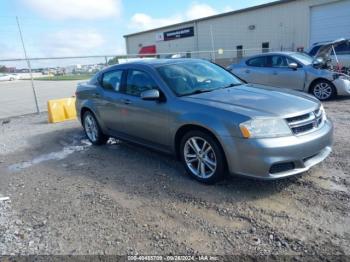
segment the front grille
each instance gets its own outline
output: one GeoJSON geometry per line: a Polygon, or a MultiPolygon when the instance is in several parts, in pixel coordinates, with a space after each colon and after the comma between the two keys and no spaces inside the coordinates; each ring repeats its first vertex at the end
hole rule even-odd
{"type": "Polygon", "coordinates": [[[313,131],[317,129],[322,125],[323,119],[323,114],[322,110],[318,109],[314,111],[307,114],[305,114],[293,117],[287,118],[286,120],[293,133],[293,134],[298,135],[304,134],[313,131]]]}
{"type": "Polygon", "coordinates": [[[313,129],[314,127],[313,123],[309,124],[296,127],[291,128],[294,134],[298,134],[307,132],[313,129]]]}
{"type": "Polygon", "coordinates": [[[289,162],[285,163],[280,163],[272,165],[270,169],[270,174],[274,174],[283,172],[287,171],[292,170],[295,168],[295,164],[292,162],[289,162]]]}
{"type": "Polygon", "coordinates": [[[304,114],[304,115],[288,118],[287,117],[287,122],[291,123],[294,122],[302,121],[306,119],[308,119],[310,114],[304,114]]]}

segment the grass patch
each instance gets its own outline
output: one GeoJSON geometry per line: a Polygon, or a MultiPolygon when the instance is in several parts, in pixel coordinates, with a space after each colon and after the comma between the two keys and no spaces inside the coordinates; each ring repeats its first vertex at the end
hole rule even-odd
{"type": "Polygon", "coordinates": [[[89,79],[94,75],[88,74],[82,74],[78,75],[70,75],[54,76],[50,76],[40,77],[34,78],[34,80],[49,81],[64,81],[81,80],[85,80],[89,79]]]}

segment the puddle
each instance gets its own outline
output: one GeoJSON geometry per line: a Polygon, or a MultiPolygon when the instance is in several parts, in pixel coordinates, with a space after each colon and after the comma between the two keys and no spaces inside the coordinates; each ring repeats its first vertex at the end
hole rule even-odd
{"type": "Polygon", "coordinates": [[[77,145],[65,146],[62,150],[45,154],[40,155],[32,160],[14,164],[8,167],[8,169],[12,172],[17,172],[23,169],[25,169],[34,165],[40,164],[40,163],[52,160],[62,160],[66,158],[70,155],[76,152],[79,152],[85,150],[92,145],[91,144],[88,140],[81,140],[79,145],[77,145]]]}

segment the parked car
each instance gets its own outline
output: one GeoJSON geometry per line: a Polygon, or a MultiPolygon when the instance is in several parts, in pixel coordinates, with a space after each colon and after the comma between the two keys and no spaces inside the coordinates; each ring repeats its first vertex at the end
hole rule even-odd
{"type": "Polygon", "coordinates": [[[141,61],[109,67],[96,74],[89,82],[78,85],[76,93],[76,109],[88,139],[97,146],[106,143],[109,137],[115,137],[122,140],[130,141],[177,156],[182,162],[188,173],[200,182],[213,183],[228,173],[264,179],[276,179],[301,173],[324,160],[331,152],[333,128],[319,100],[307,94],[290,90],[282,91],[278,89],[245,83],[224,69],[207,61],[192,59],[175,59],[163,60],[155,60],[141,61]]]}
{"type": "Polygon", "coordinates": [[[19,77],[15,74],[1,74],[0,72],[0,81],[11,81],[19,79],[17,78],[19,77]]]}
{"type": "Polygon", "coordinates": [[[326,62],[320,57],[315,59],[304,53],[294,52],[276,52],[272,53],[267,53],[258,55],[244,59],[238,64],[230,65],[228,68],[231,72],[249,83],[253,83],[276,87],[287,88],[302,91],[313,94],[317,98],[322,101],[331,99],[338,95],[350,95],[350,76],[345,74],[333,71],[326,67],[326,62]]]}
{"type": "Polygon", "coordinates": [[[339,40],[332,41],[315,43],[308,51],[307,53],[311,56],[316,58],[321,56],[324,60],[328,60],[329,65],[335,69],[340,70],[345,73],[350,74],[350,39],[337,39],[339,40]]]}

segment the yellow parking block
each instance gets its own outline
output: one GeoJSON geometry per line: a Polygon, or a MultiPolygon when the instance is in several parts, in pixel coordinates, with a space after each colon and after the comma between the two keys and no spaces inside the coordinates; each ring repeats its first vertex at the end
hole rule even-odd
{"type": "Polygon", "coordinates": [[[48,103],[48,119],[49,123],[54,123],[61,122],[69,120],[73,120],[77,118],[76,110],[75,105],[76,98],[72,97],[73,98],[68,98],[53,100],[49,100],[48,103]]]}

